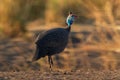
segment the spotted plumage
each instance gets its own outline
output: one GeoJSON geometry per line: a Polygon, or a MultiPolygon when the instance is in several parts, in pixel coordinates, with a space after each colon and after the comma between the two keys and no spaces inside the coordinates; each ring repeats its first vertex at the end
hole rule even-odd
{"type": "MultiPolygon", "coordinates": [[[[38,35],[38,36],[35,42],[36,46],[36,51],[34,56],[32,60],[35,61],[43,57],[48,56],[48,61],[50,65],[50,69],[53,64],[53,62],[51,56],[55,54],[57,54],[63,51],[65,48],[68,42],[68,39],[72,23],[69,25],[69,22],[68,24],[67,22],[68,26],[67,28],[57,28],[46,31],[43,33],[38,35]]],[[[73,17],[69,20],[74,21],[73,18],[75,16],[70,16],[73,17]]]]}

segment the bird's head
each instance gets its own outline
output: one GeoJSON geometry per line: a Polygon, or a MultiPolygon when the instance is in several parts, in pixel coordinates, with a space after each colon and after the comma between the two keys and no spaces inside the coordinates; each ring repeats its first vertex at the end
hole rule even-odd
{"type": "Polygon", "coordinates": [[[72,24],[73,24],[74,20],[77,16],[71,12],[69,12],[69,14],[66,20],[66,22],[69,28],[72,24]]]}

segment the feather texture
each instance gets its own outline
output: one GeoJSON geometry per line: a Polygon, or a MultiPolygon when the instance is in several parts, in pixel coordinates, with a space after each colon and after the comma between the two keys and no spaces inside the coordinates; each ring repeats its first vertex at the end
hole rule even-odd
{"type": "Polygon", "coordinates": [[[69,32],[67,29],[60,28],[56,28],[56,29],[49,30],[43,33],[42,34],[42,35],[39,34],[37,38],[35,44],[36,42],[36,50],[35,54],[33,58],[33,61],[40,59],[42,57],[44,57],[48,55],[49,56],[62,52],[65,48],[68,42],[69,32]]]}

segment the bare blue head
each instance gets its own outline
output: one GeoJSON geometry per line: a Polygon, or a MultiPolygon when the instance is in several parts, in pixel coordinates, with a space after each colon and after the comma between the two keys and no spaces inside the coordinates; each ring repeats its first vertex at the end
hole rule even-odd
{"type": "Polygon", "coordinates": [[[70,26],[71,28],[71,26],[73,23],[76,16],[77,15],[75,15],[71,12],[69,12],[69,14],[66,20],[66,22],[69,28],[70,26]]]}

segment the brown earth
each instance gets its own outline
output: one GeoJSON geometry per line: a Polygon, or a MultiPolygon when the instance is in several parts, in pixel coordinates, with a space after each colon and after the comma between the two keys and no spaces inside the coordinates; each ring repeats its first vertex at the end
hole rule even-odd
{"type": "Polygon", "coordinates": [[[120,80],[120,70],[116,71],[106,71],[102,70],[104,71],[87,70],[78,70],[76,71],[55,71],[49,72],[33,71],[28,71],[24,72],[26,71],[14,72],[0,72],[0,80],[120,80]]]}

